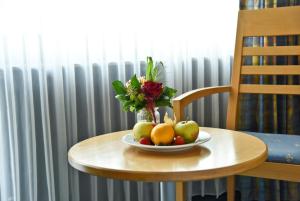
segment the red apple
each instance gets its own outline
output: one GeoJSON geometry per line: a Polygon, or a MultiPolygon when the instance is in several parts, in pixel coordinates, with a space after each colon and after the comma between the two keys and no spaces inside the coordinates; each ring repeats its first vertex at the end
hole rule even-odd
{"type": "Polygon", "coordinates": [[[184,138],[183,137],[178,135],[178,136],[175,137],[174,140],[175,138],[174,143],[176,145],[181,145],[185,144],[184,138]]]}
{"type": "Polygon", "coordinates": [[[139,141],[140,144],[149,145],[153,144],[152,143],[150,139],[151,138],[146,137],[142,137],[139,141]]]}

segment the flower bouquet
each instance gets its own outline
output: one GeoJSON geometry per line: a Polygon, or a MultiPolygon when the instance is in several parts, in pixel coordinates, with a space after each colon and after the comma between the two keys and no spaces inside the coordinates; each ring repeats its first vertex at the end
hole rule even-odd
{"type": "MultiPolygon", "coordinates": [[[[155,107],[167,106],[172,108],[171,100],[175,95],[177,90],[163,85],[158,79],[160,71],[158,65],[154,66],[153,61],[151,57],[147,57],[147,61],[146,76],[139,77],[139,78],[135,75],[124,85],[121,81],[117,80],[112,82],[113,88],[116,94],[116,98],[122,103],[122,107],[124,111],[138,112],[143,109],[145,109],[152,115],[152,120],[156,123],[157,121],[155,115],[155,107]]],[[[162,68],[164,63],[160,62],[162,68]]]]}

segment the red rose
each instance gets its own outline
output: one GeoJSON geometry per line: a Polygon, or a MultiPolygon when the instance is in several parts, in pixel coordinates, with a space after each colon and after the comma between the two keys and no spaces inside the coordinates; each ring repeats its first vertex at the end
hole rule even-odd
{"type": "Polygon", "coordinates": [[[149,98],[147,99],[152,99],[152,100],[157,98],[161,95],[163,90],[162,83],[155,82],[151,81],[145,81],[142,87],[142,90],[145,95],[146,99],[149,98]]]}

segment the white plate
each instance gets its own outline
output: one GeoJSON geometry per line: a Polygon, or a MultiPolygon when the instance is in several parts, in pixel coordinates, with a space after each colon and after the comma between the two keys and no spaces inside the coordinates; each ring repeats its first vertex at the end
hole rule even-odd
{"type": "Polygon", "coordinates": [[[197,140],[193,143],[186,144],[180,145],[161,146],[147,145],[140,144],[140,143],[135,141],[133,135],[130,133],[122,137],[122,142],[124,142],[126,144],[139,148],[143,150],[158,152],[174,152],[186,150],[191,148],[197,145],[201,144],[210,140],[211,139],[211,135],[208,133],[203,131],[199,131],[199,134],[197,140]]]}

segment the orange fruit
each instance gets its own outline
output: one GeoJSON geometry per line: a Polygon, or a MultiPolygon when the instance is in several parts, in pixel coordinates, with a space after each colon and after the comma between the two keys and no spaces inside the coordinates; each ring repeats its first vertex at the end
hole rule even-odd
{"type": "Polygon", "coordinates": [[[151,134],[151,138],[152,142],[156,145],[168,145],[172,143],[175,135],[174,129],[173,129],[172,125],[166,123],[162,123],[157,125],[152,129],[151,134]]]}

